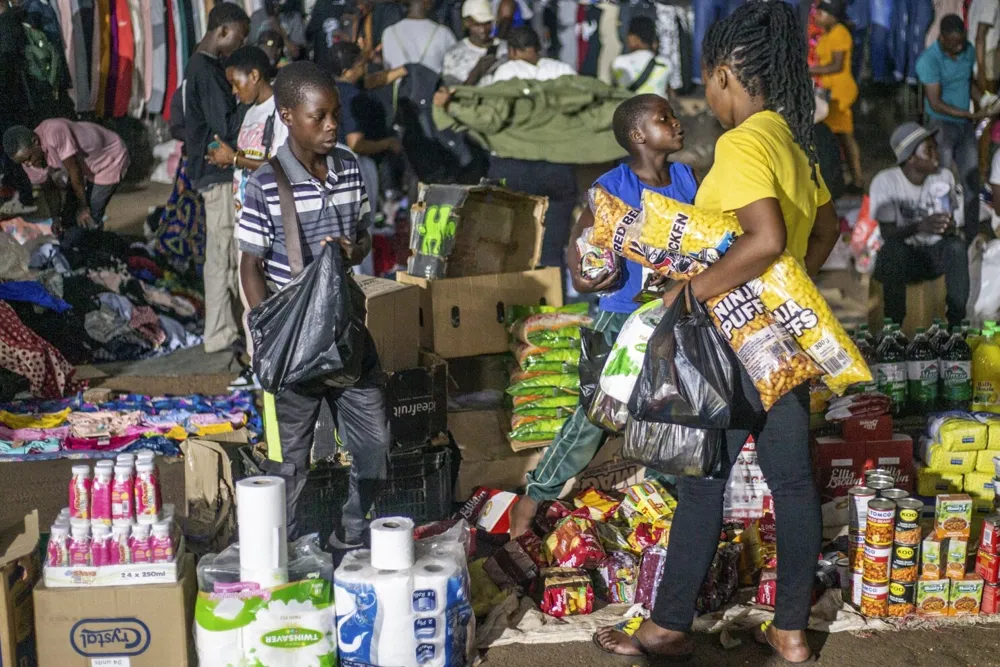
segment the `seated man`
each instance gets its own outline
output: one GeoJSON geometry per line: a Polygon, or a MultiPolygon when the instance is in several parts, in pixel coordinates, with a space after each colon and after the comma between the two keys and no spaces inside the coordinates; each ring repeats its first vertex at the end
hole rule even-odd
{"type": "Polygon", "coordinates": [[[906,285],[936,278],[945,274],[947,292],[946,303],[949,326],[959,325],[964,317],[970,287],[966,246],[951,212],[961,214],[953,174],[948,170],[941,168],[935,134],[915,123],[902,124],[893,132],[890,141],[899,166],[885,170],[876,175],[870,186],[870,208],[872,215],[879,223],[884,243],[878,254],[874,275],[884,286],[885,316],[901,323],[906,315],[906,285]]]}
{"type": "Polygon", "coordinates": [[[68,187],[67,199],[63,210],[64,224],[77,224],[85,228],[103,228],[103,217],[108,204],[129,166],[128,152],[121,138],[113,132],[93,123],[72,121],[62,118],[53,118],[39,123],[34,132],[23,126],[10,127],[3,135],[4,152],[15,162],[22,165],[33,183],[40,185],[50,182],[61,188],[68,187]]]}

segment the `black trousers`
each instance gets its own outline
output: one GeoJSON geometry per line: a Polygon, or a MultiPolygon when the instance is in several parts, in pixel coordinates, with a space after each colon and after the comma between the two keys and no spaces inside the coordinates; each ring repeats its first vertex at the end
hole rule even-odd
{"type": "Polygon", "coordinates": [[[306,483],[310,464],[310,453],[322,402],[327,401],[335,420],[339,436],[353,459],[349,480],[348,497],[343,507],[340,523],[348,543],[360,543],[368,524],[366,517],[386,476],[390,437],[384,401],[384,378],[372,338],[368,334],[365,352],[364,372],[356,385],[348,388],[312,387],[291,387],[274,396],[274,407],[277,418],[282,462],[269,461],[265,463],[266,472],[284,478],[286,483],[286,504],[289,540],[300,536],[296,513],[299,498],[306,483]]]}
{"type": "Polygon", "coordinates": [[[538,161],[491,157],[488,178],[494,180],[504,180],[507,188],[520,192],[549,198],[548,207],[545,217],[540,266],[566,268],[565,253],[573,223],[573,212],[577,198],[577,187],[574,166],[538,161]]]}
{"type": "Polygon", "coordinates": [[[958,326],[965,317],[970,288],[967,247],[964,241],[957,236],[946,236],[940,241],[930,246],[914,246],[901,241],[887,241],[878,253],[873,277],[883,284],[885,315],[895,322],[902,322],[906,314],[906,284],[932,280],[944,274],[946,283],[946,314],[950,326],[958,326]]]}
{"type": "Polygon", "coordinates": [[[680,478],[678,485],[679,497],[671,528],[668,553],[651,618],[659,627],[682,632],[689,631],[693,622],[697,595],[716,552],[723,519],[723,501],[729,471],[750,434],[755,437],[759,464],[774,498],[777,539],[777,595],[774,625],[782,630],[798,630],[807,628],[817,561],[822,539],[822,522],[819,497],[814,485],[808,439],[809,405],[808,384],[803,384],[782,397],[765,414],[756,389],[740,364],[740,383],[734,393],[733,426],[725,432],[724,440],[730,463],[717,478],[680,478]]]}

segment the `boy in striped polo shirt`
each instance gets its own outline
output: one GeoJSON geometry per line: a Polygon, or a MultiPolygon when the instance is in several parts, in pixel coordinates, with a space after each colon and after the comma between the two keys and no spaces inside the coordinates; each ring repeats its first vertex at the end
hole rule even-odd
{"type": "MultiPolygon", "coordinates": [[[[308,266],[327,243],[339,243],[350,266],[359,263],[371,249],[371,209],[355,155],[336,142],[340,103],[334,80],[314,63],[297,62],[282,68],[273,85],[280,120],[288,127],[289,139],[275,155],[290,180],[302,238],[303,266],[308,266]]],[[[309,471],[309,455],[322,401],[326,400],[337,420],[339,434],[353,457],[348,498],[343,508],[342,520],[330,536],[329,545],[337,551],[361,547],[368,527],[365,519],[381,480],[385,479],[390,440],[383,396],[383,375],[371,335],[367,335],[362,376],[354,387],[317,389],[295,386],[284,390],[265,401],[265,415],[269,423],[277,422],[277,434],[268,426],[269,463],[266,472],[285,478],[289,538],[299,537],[295,509],[309,471]]],[[[248,181],[238,227],[241,287],[249,308],[253,308],[290,281],[290,275],[278,191],[273,169],[266,163],[248,181]]]]}

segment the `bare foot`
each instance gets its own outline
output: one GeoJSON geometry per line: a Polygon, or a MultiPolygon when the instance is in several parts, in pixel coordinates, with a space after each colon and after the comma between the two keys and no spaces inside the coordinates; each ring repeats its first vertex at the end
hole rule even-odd
{"type": "Polygon", "coordinates": [[[530,531],[532,523],[539,505],[538,501],[535,500],[526,495],[521,495],[512,508],[510,514],[510,538],[514,539],[530,531]]]}
{"type": "Polygon", "coordinates": [[[760,635],[766,643],[770,645],[782,658],[791,663],[800,663],[809,662],[813,655],[811,648],[807,645],[805,632],[800,630],[781,630],[770,624],[760,635]]]}
{"type": "Polygon", "coordinates": [[[607,652],[620,655],[633,656],[647,655],[674,658],[688,658],[694,652],[694,642],[687,634],[662,628],[648,620],[641,623],[634,635],[630,636],[623,632],[616,630],[614,625],[599,628],[594,638],[597,645],[607,652]]]}

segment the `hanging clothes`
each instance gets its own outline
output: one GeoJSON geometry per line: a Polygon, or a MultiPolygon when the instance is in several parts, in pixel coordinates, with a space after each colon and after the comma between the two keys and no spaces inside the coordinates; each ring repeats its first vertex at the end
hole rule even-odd
{"type": "Polygon", "coordinates": [[[77,388],[72,381],[75,370],[58,350],[25,325],[6,302],[0,301],[0,366],[26,378],[29,382],[31,392],[35,395],[44,398],[58,398],[77,388]]]}
{"type": "Polygon", "coordinates": [[[131,92],[128,108],[128,115],[137,118],[141,118],[145,108],[145,44],[151,31],[146,31],[141,11],[141,0],[127,0],[130,14],[134,47],[134,58],[133,62],[131,92]]]}
{"type": "Polygon", "coordinates": [[[115,98],[117,91],[118,63],[119,58],[118,45],[117,0],[108,0],[111,51],[110,56],[104,93],[104,107],[103,114],[106,119],[114,116],[115,98]]]}
{"type": "Polygon", "coordinates": [[[170,0],[171,8],[171,18],[174,29],[174,50],[170,55],[177,72],[176,81],[176,85],[179,86],[183,79],[183,74],[186,70],[185,63],[186,46],[185,42],[183,8],[180,0],[170,0]]]}
{"type": "Polygon", "coordinates": [[[176,60],[176,38],[175,25],[173,19],[173,0],[163,0],[164,12],[164,23],[166,39],[164,61],[166,69],[166,84],[163,105],[161,111],[165,120],[170,121],[170,111],[172,99],[179,85],[181,78],[176,60]]]}
{"type": "Polygon", "coordinates": [[[168,43],[164,0],[148,0],[149,11],[148,18],[151,25],[151,43],[147,48],[147,102],[150,113],[158,114],[164,112],[164,101],[166,96],[168,71],[167,58],[168,43]]]}
{"type": "Polygon", "coordinates": [[[577,8],[577,61],[575,67],[576,71],[582,75],[596,77],[598,72],[598,62],[601,49],[601,43],[599,30],[600,18],[602,11],[600,7],[593,4],[581,2],[577,8]]]}
{"type": "Polygon", "coordinates": [[[134,64],[136,54],[129,0],[116,0],[117,45],[116,50],[118,56],[116,65],[115,96],[115,102],[112,111],[113,117],[119,118],[128,115],[130,101],[132,96],[132,88],[134,64]]]}
{"type": "Polygon", "coordinates": [[[67,42],[67,58],[71,72],[73,86],[70,93],[75,103],[75,110],[79,113],[87,113],[93,110],[91,86],[91,59],[88,53],[88,46],[90,42],[87,35],[87,28],[89,28],[92,36],[93,22],[93,9],[92,0],[68,0],[70,11],[71,21],[70,32],[71,40],[67,42]]]}
{"type": "MultiPolygon", "coordinates": [[[[685,44],[690,44],[690,37],[693,32],[693,17],[687,7],[656,3],[656,24],[659,47],[659,56],[669,67],[668,86],[674,90],[680,90],[696,77],[694,62],[685,65],[685,55],[691,49],[684,49],[685,44]]],[[[697,68],[700,79],[700,63],[697,68]]]]}
{"type": "Polygon", "coordinates": [[[113,47],[111,40],[110,13],[110,0],[94,0],[93,22],[94,26],[93,37],[91,41],[92,73],[91,77],[93,110],[99,115],[104,115],[106,107],[106,93],[111,60],[111,51],[113,47]]]}

